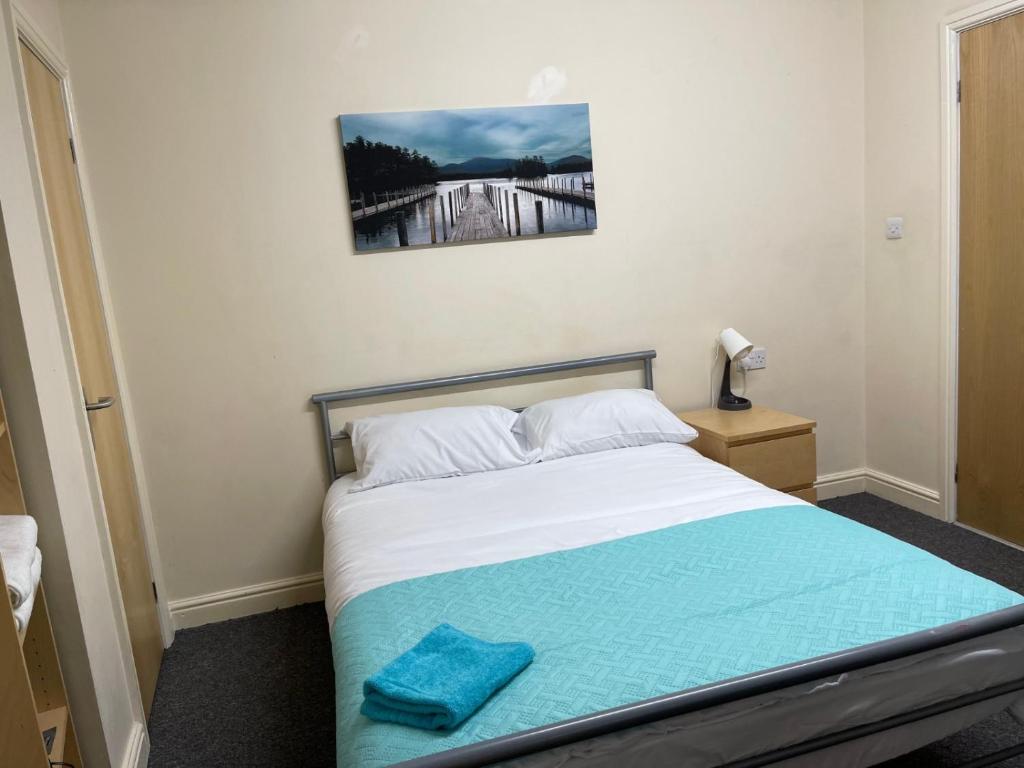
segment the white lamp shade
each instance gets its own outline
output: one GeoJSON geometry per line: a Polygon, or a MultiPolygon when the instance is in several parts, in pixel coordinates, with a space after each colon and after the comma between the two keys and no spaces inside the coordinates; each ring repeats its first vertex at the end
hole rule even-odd
{"type": "Polygon", "coordinates": [[[745,357],[753,350],[753,344],[731,327],[722,330],[719,336],[719,340],[727,355],[730,360],[735,361],[739,360],[745,357]]]}

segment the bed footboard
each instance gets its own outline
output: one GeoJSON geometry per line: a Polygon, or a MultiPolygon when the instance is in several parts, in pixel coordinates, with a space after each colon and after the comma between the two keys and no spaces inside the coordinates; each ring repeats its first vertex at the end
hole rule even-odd
{"type": "MultiPolygon", "coordinates": [[[[1016,628],[1024,628],[1024,605],[1019,605],[963,621],[779,667],[589,715],[399,763],[395,768],[473,768],[492,765],[637,727],[706,710],[723,705],[906,658],[1016,628]]],[[[754,768],[818,752],[844,743],[905,726],[1020,692],[1024,697],[1024,668],[1008,681],[930,705],[835,732],[752,757],[725,764],[722,768],[754,768]]],[[[962,768],[982,768],[1024,753],[1024,743],[966,763],[962,768]]]]}

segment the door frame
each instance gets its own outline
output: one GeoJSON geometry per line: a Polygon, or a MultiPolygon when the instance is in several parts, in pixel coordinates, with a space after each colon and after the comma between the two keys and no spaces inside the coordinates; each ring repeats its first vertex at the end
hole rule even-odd
{"type": "MultiPolygon", "coordinates": [[[[106,270],[98,238],[94,206],[89,186],[85,154],[77,129],[78,123],[72,91],[69,67],[41,30],[19,6],[16,0],[11,5],[17,38],[25,43],[60,80],[69,122],[69,131],[75,146],[77,173],[87,232],[96,272],[99,293],[108,333],[114,370],[118,384],[119,396],[140,505],[140,523],[146,546],[151,575],[157,591],[157,615],[164,647],[169,648],[174,639],[174,624],[170,613],[165,582],[156,539],[149,494],[140,454],[138,437],[131,400],[120,349],[120,342],[112,307],[106,270]]],[[[65,338],[72,345],[66,312],[60,319],[67,331],[65,338]]],[[[60,274],[55,261],[49,265],[60,284],[60,274]]],[[[18,60],[19,71],[24,78],[19,55],[18,60]]],[[[51,258],[55,257],[55,252],[51,250],[51,258]]]]}
{"type": "Polygon", "coordinates": [[[940,450],[943,516],[948,523],[957,521],[957,499],[956,472],[958,425],[958,331],[959,309],[959,264],[960,116],[958,100],[960,34],[970,29],[1024,11],[1024,0],[988,0],[945,17],[940,27],[941,83],[941,236],[942,292],[940,304],[941,332],[940,370],[942,374],[940,401],[942,405],[940,434],[943,438],[940,450]]]}

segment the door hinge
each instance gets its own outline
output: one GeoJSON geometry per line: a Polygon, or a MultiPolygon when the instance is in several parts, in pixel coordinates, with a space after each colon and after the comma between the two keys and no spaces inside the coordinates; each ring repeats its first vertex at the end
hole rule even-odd
{"type": "Polygon", "coordinates": [[[158,597],[157,588],[155,584],[155,582],[151,582],[152,589],[155,603],[156,602],[158,602],[158,597]]]}
{"type": "Polygon", "coordinates": [[[956,463],[954,469],[954,484],[958,483],[958,477],[959,473],[958,468],[958,463],[956,463]]]}
{"type": "Polygon", "coordinates": [[[77,156],[75,147],[73,139],[69,137],[69,145],[71,154],[72,162],[77,165],[77,156]]]}
{"type": "Polygon", "coordinates": [[[958,80],[956,90],[956,100],[958,104],[961,102],[961,82],[962,81],[958,80]]]}

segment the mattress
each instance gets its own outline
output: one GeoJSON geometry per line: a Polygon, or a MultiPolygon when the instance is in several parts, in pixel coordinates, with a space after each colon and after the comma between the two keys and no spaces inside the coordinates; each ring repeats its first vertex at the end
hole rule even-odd
{"type": "Polygon", "coordinates": [[[766,488],[717,463],[708,460],[689,447],[671,444],[593,453],[498,471],[387,486],[348,495],[354,476],[344,476],[333,483],[325,499],[323,521],[325,537],[324,569],[327,612],[331,624],[347,601],[368,590],[407,579],[474,566],[491,564],[608,541],[630,535],[744,510],[803,503],[789,495],[766,488]]]}
{"type": "MultiPolygon", "coordinates": [[[[348,495],[345,477],[333,486],[325,503],[325,579],[335,655],[339,766],[382,766],[779,665],[959,620],[1023,602],[1017,595],[885,535],[760,486],[680,445],[659,445],[586,455],[503,471],[399,485],[348,495]],[[453,733],[426,732],[367,720],[358,714],[362,680],[443,620],[488,640],[528,640],[538,649],[536,662],[453,733]]],[[[862,715],[866,700],[892,706],[876,693],[899,679],[916,679],[913,691],[901,690],[901,703],[933,701],[965,683],[964,659],[971,659],[970,686],[1006,671],[1006,654],[1021,653],[1019,633],[1006,633],[1005,647],[973,647],[964,655],[935,654],[933,662],[950,673],[936,676],[927,659],[889,665],[888,678],[876,669],[855,684],[843,680],[780,693],[752,707],[749,702],[716,714],[733,725],[744,716],[744,738],[724,754],[721,742],[688,738],[694,765],[713,764],[774,746],[800,731],[793,716],[815,714],[801,724],[812,736],[836,725],[823,706],[845,711],[845,724],[862,715]],[[862,695],[875,685],[874,698],[862,695]]],[[[680,726],[712,734],[723,723],[714,713],[698,713],[680,726]]],[[[629,737],[619,734],[583,751],[588,755],[620,754],[629,737]]],[[[640,742],[647,751],[659,743],[648,731],[640,742]]],[[[546,757],[561,765],[571,757],[564,750],[546,757]]]]}

